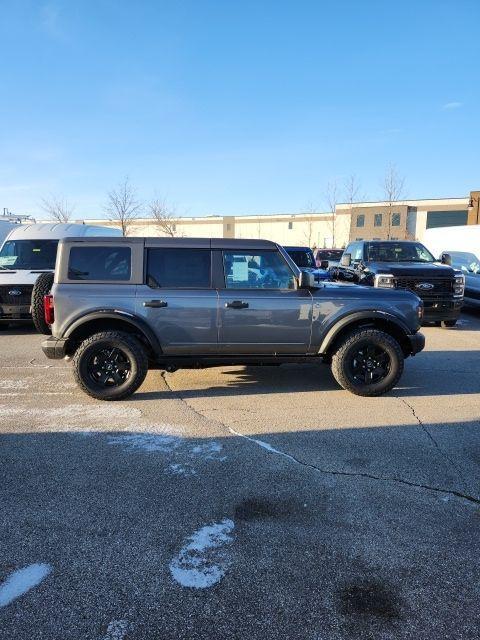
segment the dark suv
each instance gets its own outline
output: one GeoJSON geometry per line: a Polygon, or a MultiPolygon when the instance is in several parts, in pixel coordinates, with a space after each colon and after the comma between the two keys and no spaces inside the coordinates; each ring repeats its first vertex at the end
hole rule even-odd
{"type": "Polygon", "coordinates": [[[390,390],[398,381],[403,369],[404,358],[424,349],[424,336],[418,332],[423,308],[419,297],[408,291],[370,289],[333,283],[314,284],[313,275],[300,271],[278,244],[259,240],[164,238],[92,238],[60,240],[53,289],[45,301],[46,320],[52,327],[52,336],[41,345],[48,358],[72,357],[75,376],[80,387],[88,394],[98,399],[113,400],[127,397],[141,385],[149,368],[166,369],[187,368],[237,364],[264,365],[326,361],[332,363],[333,374],[341,386],[358,395],[375,396],[390,390]]]}
{"type": "Polygon", "coordinates": [[[445,326],[454,326],[459,316],[463,302],[465,279],[461,272],[452,268],[450,256],[445,255],[441,264],[433,256],[421,243],[412,241],[357,241],[349,244],[345,250],[339,265],[332,270],[332,279],[384,289],[410,290],[420,297],[424,304],[424,322],[441,323],[445,326]]]}

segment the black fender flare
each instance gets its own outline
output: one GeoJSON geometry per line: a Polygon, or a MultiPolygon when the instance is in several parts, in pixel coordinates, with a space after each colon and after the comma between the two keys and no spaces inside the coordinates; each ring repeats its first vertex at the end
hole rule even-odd
{"type": "Polygon", "coordinates": [[[319,351],[320,354],[326,353],[333,342],[340,332],[347,327],[360,321],[371,320],[381,320],[395,325],[407,336],[412,334],[411,330],[408,326],[402,319],[395,315],[390,313],[378,310],[368,310],[349,313],[334,321],[328,328],[322,339],[319,351]]]}
{"type": "Polygon", "coordinates": [[[145,321],[134,314],[124,311],[113,309],[96,309],[78,317],[68,326],[62,337],[67,339],[71,337],[77,329],[90,322],[96,320],[110,319],[119,320],[133,327],[142,333],[156,355],[162,355],[162,349],[159,340],[155,334],[145,321]]]}

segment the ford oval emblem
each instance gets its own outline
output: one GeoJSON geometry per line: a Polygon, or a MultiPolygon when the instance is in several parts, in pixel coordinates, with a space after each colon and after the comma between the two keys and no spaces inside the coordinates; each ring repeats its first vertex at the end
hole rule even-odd
{"type": "Polygon", "coordinates": [[[8,290],[8,294],[12,296],[18,296],[22,295],[22,291],[18,289],[13,289],[9,291],[8,290]]]}
{"type": "Polygon", "coordinates": [[[434,289],[434,284],[426,282],[421,282],[416,285],[416,288],[423,291],[426,291],[434,289]]]}

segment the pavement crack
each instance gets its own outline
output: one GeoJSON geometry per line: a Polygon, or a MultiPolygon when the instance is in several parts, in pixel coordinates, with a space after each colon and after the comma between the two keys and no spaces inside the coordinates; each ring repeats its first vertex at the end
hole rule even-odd
{"type": "MultiPolygon", "coordinates": [[[[234,429],[218,419],[210,419],[190,405],[180,394],[171,387],[166,378],[166,371],[162,371],[161,376],[168,390],[193,413],[204,420],[211,420],[221,426],[235,436],[245,439],[250,442],[272,454],[282,457],[293,463],[321,474],[351,478],[362,478],[375,481],[384,482],[391,482],[405,486],[453,496],[459,498],[476,505],[480,505],[480,499],[463,492],[453,490],[415,482],[392,476],[384,476],[363,472],[354,472],[331,469],[325,469],[317,466],[311,463],[305,462],[290,454],[277,449],[268,443],[244,434],[234,429]]],[[[417,416],[415,416],[421,427],[423,425],[417,416]]],[[[413,408],[405,402],[405,403],[413,412],[413,408]]],[[[435,441],[427,430],[431,438],[435,441]]]]}
{"type": "Polygon", "coordinates": [[[424,423],[417,414],[414,407],[408,402],[403,398],[396,396],[411,412],[420,427],[437,450],[441,457],[443,457],[451,466],[457,473],[465,489],[467,485],[460,468],[457,465],[454,461],[442,448],[436,439],[424,423]]]}

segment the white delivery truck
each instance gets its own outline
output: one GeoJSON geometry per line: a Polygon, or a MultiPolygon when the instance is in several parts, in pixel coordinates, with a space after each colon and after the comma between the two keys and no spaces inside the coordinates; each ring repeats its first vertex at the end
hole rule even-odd
{"type": "Polygon", "coordinates": [[[43,295],[48,293],[52,285],[58,244],[60,238],[73,237],[114,236],[122,235],[120,229],[83,224],[46,223],[42,224],[15,225],[4,240],[0,250],[0,330],[15,322],[34,322],[37,329],[42,332],[49,331],[43,316],[43,295]],[[32,294],[35,284],[36,288],[37,310],[32,309],[32,294]]]}
{"type": "Polygon", "coordinates": [[[447,253],[450,257],[452,266],[461,271],[465,276],[465,284],[464,305],[469,306],[480,307],[480,225],[465,225],[430,229],[426,230],[423,241],[426,247],[439,259],[447,253]]]}

